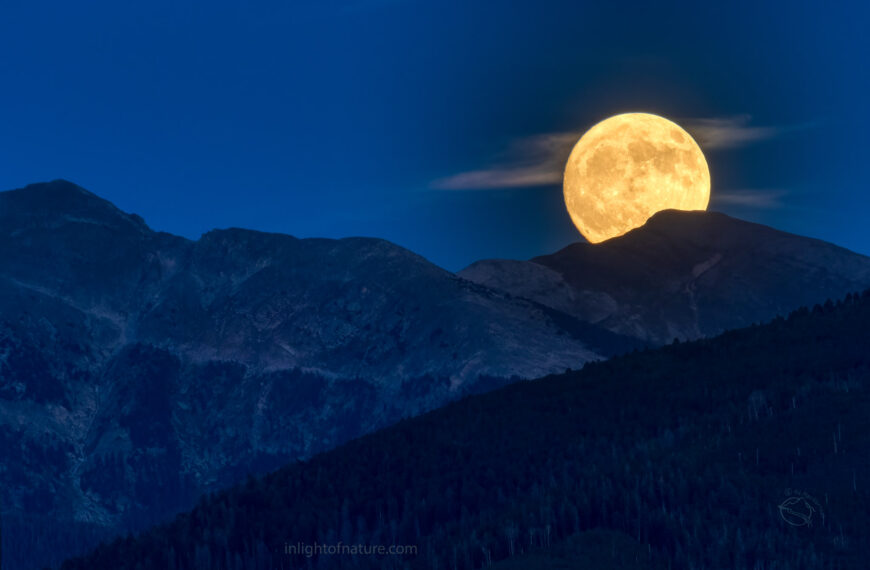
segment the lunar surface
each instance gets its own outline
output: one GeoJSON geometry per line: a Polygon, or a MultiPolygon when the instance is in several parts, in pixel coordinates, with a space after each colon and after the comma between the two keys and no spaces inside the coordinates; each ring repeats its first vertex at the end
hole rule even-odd
{"type": "Polygon", "coordinates": [[[567,209],[574,224],[588,241],[595,243],[619,236],[642,225],[656,212],[667,209],[692,210],[706,210],[710,196],[710,173],[701,149],[688,133],[675,123],[657,115],[642,113],[628,113],[611,117],[595,125],[585,133],[573,148],[565,168],[563,190],[567,209]]]}

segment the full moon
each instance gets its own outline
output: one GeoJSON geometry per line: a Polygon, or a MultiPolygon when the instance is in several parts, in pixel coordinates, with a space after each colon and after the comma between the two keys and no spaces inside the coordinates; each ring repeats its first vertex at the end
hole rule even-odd
{"type": "Polygon", "coordinates": [[[660,116],[644,113],[627,113],[614,116],[597,123],[583,135],[573,148],[565,168],[563,188],[566,207],[576,228],[592,243],[597,243],[623,234],[644,224],[654,213],[665,209],[706,210],[710,196],[710,173],[704,156],[699,146],[687,132],[676,124],[660,116]]]}

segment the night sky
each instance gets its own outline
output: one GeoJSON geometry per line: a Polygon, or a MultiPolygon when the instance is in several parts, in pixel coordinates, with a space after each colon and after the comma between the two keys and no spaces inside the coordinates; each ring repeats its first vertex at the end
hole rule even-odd
{"type": "Polygon", "coordinates": [[[580,238],[564,209],[558,177],[572,140],[597,121],[623,111],[647,111],[674,119],[695,135],[708,157],[713,183],[712,209],[836,243],[870,255],[867,182],[870,75],[870,2],[679,3],[675,4],[531,1],[315,0],[300,2],[117,2],[3,0],[0,4],[0,187],[5,189],[65,177],[145,218],[151,227],[195,238],[210,228],[236,226],[308,237],[376,236],[392,240],[453,271],[484,257],[524,258],[549,253],[580,238]]]}

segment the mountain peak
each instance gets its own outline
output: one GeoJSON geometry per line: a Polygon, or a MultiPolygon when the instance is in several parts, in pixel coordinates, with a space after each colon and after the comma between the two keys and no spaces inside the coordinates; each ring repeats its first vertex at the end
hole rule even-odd
{"type": "Polygon", "coordinates": [[[93,223],[112,226],[118,228],[126,227],[140,231],[151,231],[140,216],[123,212],[110,202],[67,180],[58,179],[48,182],[30,184],[22,188],[0,192],[0,222],[16,227],[38,224],[42,226],[47,224],[54,225],[61,222],[93,223]]]}
{"type": "Polygon", "coordinates": [[[735,218],[720,212],[699,210],[690,211],[670,209],[657,212],[647,220],[645,224],[626,234],[603,243],[612,244],[621,241],[630,241],[638,236],[643,236],[643,240],[648,240],[653,236],[660,236],[668,238],[698,239],[709,242],[725,238],[732,239],[753,236],[753,239],[761,234],[778,235],[789,235],[784,232],[762,225],[735,218]]]}
{"type": "Polygon", "coordinates": [[[34,205],[46,200],[51,200],[47,203],[43,202],[42,206],[54,206],[58,208],[79,206],[84,203],[93,202],[109,203],[80,186],[63,178],[50,181],[29,184],[22,188],[5,191],[1,194],[4,198],[13,199],[20,203],[30,203],[34,205]]]}
{"type": "Polygon", "coordinates": [[[766,226],[737,219],[718,212],[666,210],[656,213],[642,226],[615,238],[597,244],[574,243],[551,255],[540,256],[528,261],[482,260],[460,272],[460,276],[514,296],[527,298],[620,333],[657,343],[715,335],[722,331],[763,321],[796,308],[866,288],[870,282],[870,259],[829,243],[784,232],[766,226]]]}
{"type": "Polygon", "coordinates": [[[820,240],[783,231],[764,225],[732,217],[721,212],[700,210],[690,211],[669,209],[657,212],[642,225],[620,236],[598,243],[579,242],[572,244],[553,254],[541,256],[531,260],[536,262],[566,256],[608,256],[616,252],[629,253],[661,261],[689,250],[696,250],[704,252],[738,248],[750,252],[787,253],[801,258],[803,248],[834,250],[847,254],[858,255],[846,249],[820,240]]]}
{"type": "Polygon", "coordinates": [[[683,223],[701,223],[713,221],[721,221],[730,220],[742,222],[721,212],[702,210],[691,210],[665,209],[657,212],[648,219],[644,226],[659,226],[664,224],[683,223]]]}

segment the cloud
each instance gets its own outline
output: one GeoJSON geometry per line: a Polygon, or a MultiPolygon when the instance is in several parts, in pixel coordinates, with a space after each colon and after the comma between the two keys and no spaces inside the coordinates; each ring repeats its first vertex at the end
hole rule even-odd
{"type": "Polygon", "coordinates": [[[711,202],[715,205],[719,205],[740,206],[763,209],[772,208],[777,208],[782,206],[782,198],[786,196],[789,192],[779,189],[738,189],[740,190],[715,191],[711,197],[711,202]]]}
{"type": "MultiPolygon", "coordinates": [[[[467,171],[433,181],[429,188],[444,190],[505,189],[523,187],[549,186],[561,183],[564,167],[571,150],[584,131],[580,130],[539,134],[515,140],[508,148],[488,164],[478,169],[467,171]]],[[[804,128],[811,125],[775,126],[752,126],[750,114],[730,117],[704,118],[690,118],[677,120],[695,139],[705,152],[743,147],[756,142],[774,138],[788,132],[804,128]]]]}
{"type": "Polygon", "coordinates": [[[480,169],[465,172],[437,180],[431,183],[430,188],[446,190],[499,189],[553,185],[561,183],[564,166],[572,148],[583,133],[577,132],[545,133],[515,140],[493,163],[480,169]]]}
{"type": "Polygon", "coordinates": [[[713,150],[740,148],[752,143],[777,137],[796,127],[754,126],[750,126],[751,116],[747,115],[741,115],[727,118],[693,118],[685,119],[679,122],[693,137],[702,149],[706,151],[713,150]]]}

